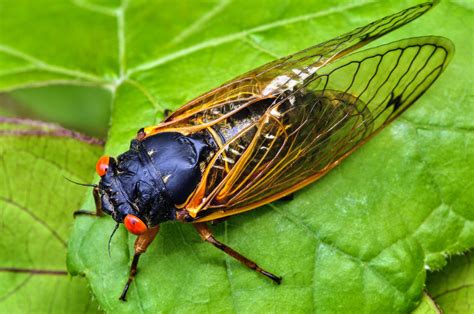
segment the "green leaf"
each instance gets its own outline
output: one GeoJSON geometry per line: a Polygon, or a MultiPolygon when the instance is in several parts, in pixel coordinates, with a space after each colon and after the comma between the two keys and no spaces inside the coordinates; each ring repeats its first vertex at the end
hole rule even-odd
{"type": "MultiPolygon", "coordinates": [[[[467,1],[443,1],[424,17],[378,41],[376,45],[402,38],[426,35],[440,35],[450,38],[456,45],[456,54],[447,70],[419,102],[391,126],[354,154],[322,180],[299,192],[292,202],[278,202],[232,218],[215,228],[216,237],[284,278],[283,284],[277,287],[200,240],[190,225],[164,224],[158,237],[140,262],[138,277],[132,286],[126,304],[117,300],[128,274],[133,238],[121,228],[112,242],[112,258],[106,254],[107,241],[114,224],[109,217],[95,219],[88,217],[77,219],[68,252],[69,271],[86,275],[101,306],[109,311],[218,312],[304,312],[313,311],[406,312],[415,308],[421,297],[427,268],[436,269],[445,265],[445,255],[460,252],[474,245],[473,176],[472,64],[472,8],[467,1]]],[[[140,127],[160,122],[165,108],[175,109],[187,101],[235,76],[271,60],[341,34],[412,5],[414,1],[297,1],[209,1],[202,3],[183,1],[169,5],[168,1],[107,3],[102,1],[75,0],[71,2],[35,1],[31,10],[24,10],[20,0],[1,8],[5,18],[0,19],[0,89],[7,90],[23,87],[57,83],[102,86],[112,91],[114,102],[106,152],[115,155],[127,150],[129,141],[140,127]],[[58,19],[51,24],[44,16],[58,19]],[[35,21],[35,28],[29,27],[30,21],[35,21]]],[[[85,206],[93,208],[90,197],[85,206]]]]}
{"type": "Polygon", "coordinates": [[[441,271],[429,275],[427,281],[427,289],[435,301],[443,309],[445,313],[467,313],[471,312],[474,305],[474,271],[472,250],[464,255],[451,257],[447,266],[441,271]]]}
{"type": "Polygon", "coordinates": [[[72,209],[80,207],[80,197],[84,194],[84,188],[68,183],[63,176],[79,181],[88,181],[90,177],[90,168],[102,147],[92,140],[53,125],[24,120],[0,118],[0,125],[0,198],[1,232],[0,245],[1,250],[0,275],[0,306],[3,312],[13,313],[42,312],[63,313],[72,310],[79,312],[97,312],[97,305],[90,298],[85,280],[79,277],[73,278],[68,276],[66,268],[66,248],[72,221],[72,209]]]}
{"type": "Polygon", "coordinates": [[[427,293],[423,293],[423,296],[420,303],[416,309],[411,313],[413,314],[442,314],[442,313],[438,306],[435,302],[427,293]]]}
{"type": "Polygon", "coordinates": [[[54,121],[60,124],[67,129],[73,129],[91,136],[105,138],[108,128],[108,121],[110,114],[110,92],[103,89],[79,86],[68,85],[56,86],[52,85],[38,88],[18,90],[10,93],[11,101],[16,103],[14,104],[16,111],[19,115],[37,120],[48,121],[54,121]]]}

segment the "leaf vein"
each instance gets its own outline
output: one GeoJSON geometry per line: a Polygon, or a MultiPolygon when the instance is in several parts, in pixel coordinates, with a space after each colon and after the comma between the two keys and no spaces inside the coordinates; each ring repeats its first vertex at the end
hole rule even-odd
{"type": "MultiPolygon", "coordinates": [[[[232,306],[234,310],[235,314],[237,311],[237,309],[235,301],[236,301],[234,296],[235,294],[235,289],[232,282],[232,273],[230,268],[229,257],[228,255],[225,255],[224,259],[224,263],[226,268],[226,277],[229,283],[230,299],[231,297],[232,302],[232,306]]],[[[224,239],[227,244],[228,240],[228,223],[226,220],[224,223],[224,239]]]]}
{"type": "Polygon", "coordinates": [[[455,132],[470,133],[474,132],[474,128],[472,128],[468,126],[451,126],[435,124],[421,124],[411,120],[403,116],[402,116],[398,118],[400,121],[404,121],[418,129],[429,131],[448,131],[455,132]]]}
{"type": "Polygon", "coordinates": [[[253,40],[252,41],[251,36],[245,36],[247,37],[243,37],[242,40],[245,44],[246,43],[258,51],[263,53],[273,58],[278,59],[280,58],[280,56],[266,49],[259,44],[253,40]]]}
{"type": "Polygon", "coordinates": [[[138,89],[147,99],[152,105],[154,108],[162,112],[164,112],[164,108],[160,105],[159,106],[158,102],[145,86],[144,86],[139,82],[135,80],[127,79],[126,83],[127,82],[129,83],[138,89]]]}
{"type": "Polygon", "coordinates": [[[28,65],[26,66],[18,67],[11,70],[0,71],[0,77],[3,77],[11,75],[20,74],[27,72],[38,69],[33,65],[28,65]]]}
{"type": "Polygon", "coordinates": [[[115,12],[117,23],[118,58],[119,68],[119,74],[120,78],[118,84],[120,84],[120,81],[125,77],[126,61],[126,51],[125,28],[125,16],[126,10],[128,6],[128,0],[123,0],[121,5],[115,12]]]}
{"type": "Polygon", "coordinates": [[[210,10],[192,23],[191,25],[182,31],[176,36],[174,38],[170,43],[170,45],[174,45],[182,41],[186,38],[200,30],[203,26],[232,2],[232,0],[222,0],[210,10]]]}
{"type": "Polygon", "coordinates": [[[0,298],[0,302],[3,302],[20,290],[22,288],[32,279],[33,275],[31,275],[27,277],[21,282],[17,285],[10,291],[0,298]]]}
{"type": "Polygon", "coordinates": [[[458,287],[446,290],[440,293],[435,296],[432,297],[435,299],[437,299],[441,297],[446,295],[447,294],[451,293],[464,289],[472,287],[474,287],[474,284],[465,284],[458,287]]]}
{"type": "Polygon", "coordinates": [[[275,211],[294,224],[304,228],[306,230],[318,240],[322,244],[335,251],[364,266],[371,271],[378,277],[384,281],[388,286],[392,288],[398,293],[406,300],[405,292],[388,280],[385,276],[359,257],[353,255],[332,244],[321,238],[317,232],[311,229],[308,225],[303,222],[297,217],[286,212],[278,208],[278,207],[271,203],[269,206],[275,210],[275,211]]]}
{"type": "Polygon", "coordinates": [[[36,215],[27,208],[17,203],[11,199],[0,196],[0,200],[15,207],[29,215],[32,219],[48,230],[64,247],[67,247],[66,242],[53,228],[42,219],[36,215]]]}
{"type": "Polygon", "coordinates": [[[54,73],[66,75],[87,80],[97,83],[108,83],[102,78],[93,74],[77,70],[74,70],[55,65],[52,65],[45,62],[25,53],[8,46],[4,45],[0,45],[0,51],[6,54],[20,59],[29,62],[37,67],[41,70],[45,70],[54,73]]]}
{"type": "Polygon", "coordinates": [[[114,16],[115,14],[115,10],[110,8],[95,4],[89,2],[85,0],[72,0],[72,4],[76,6],[77,7],[91,11],[97,13],[110,16],[114,16]]]}
{"type": "Polygon", "coordinates": [[[0,92],[8,92],[13,91],[19,89],[35,88],[48,86],[55,85],[70,85],[74,86],[93,87],[101,87],[109,90],[113,90],[111,85],[107,83],[102,84],[98,84],[91,82],[84,81],[71,79],[72,80],[64,79],[53,79],[55,80],[40,81],[24,83],[16,84],[11,85],[6,88],[0,87],[0,92]]]}
{"type": "Polygon", "coordinates": [[[254,33],[262,32],[287,25],[305,21],[341,12],[355,8],[364,6],[374,1],[372,0],[366,0],[353,4],[337,6],[327,10],[315,12],[265,24],[260,25],[256,27],[231,34],[211,39],[200,43],[177,51],[163,57],[148,61],[129,70],[128,73],[129,75],[154,68],[169,62],[183,57],[207,48],[214,47],[240,39],[254,33]]]}

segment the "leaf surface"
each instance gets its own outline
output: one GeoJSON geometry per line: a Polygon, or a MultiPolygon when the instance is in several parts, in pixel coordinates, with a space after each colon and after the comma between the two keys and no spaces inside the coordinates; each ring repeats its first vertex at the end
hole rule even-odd
{"type": "Polygon", "coordinates": [[[474,269],[473,256],[472,251],[463,255],[451,257],[447,266],[441,271],[429,275],[427,281],[427,289],[437,304],[442,308],[445,313],[471,313],[474,306],[474,269]]]}
{"type": "MultiPolygon", "coordinates": [[[[474,172],[472,85],[472,8],[467,1],[444,1],[422,18],[374,43],[376,45],[402,38],[426,35],[440,35],[450,38],[456,46],[456,53],[448,69],[415,106],[323,179],[298,193],[292,202],[278,202],[230,219],[215,228],[216,236],[270,270],[284,277],[283,285],[277,287],[201,241],[190,225],[164,224],[158,237],[140,262],[139,275],[131,288],[127,304],[117,300],[127,276],[134,239],[121,228],[112,242],[112,258],[106,256],[107,241],[114,224],[110,218],[95,219],[88,217],[77,219],[68,252],[69,271],[86,275],[101,306],[110,311],[171,312],[206,312],[319,311],[405,312],[415,308],[421,297],[427,268],[436,269],[445,265],[445,256],[474,246],[473,176],[474,172]]],[[[165,1],[126,1],[114,4],[97,1],[77,0],[60,4],[35,1],[36,8],[22,18],[22,0],[1,8],[5,17],[0,23],[0,89],[5,90],[37,85],[58,83],[101,86],[110,90],[114,100],[111,125],[106,151],[113,155],[124,152],[137,129],[161,121],[164,109],[174,109],[202,93],[256,66],[331,38],[412,5],[414,1],[297,1],[207,1],[199,5],[184,1],[171,6],[165,1]],[[58,16],[53,28],[45,22],[31,31],[27,20],[42,21],[44,16],[58,16]],[[17,41],[26,32],[31,39],[17,41]],[[42,41],[33,40],[41,34],[42,41]]],[[[84,206],[93,209],[90,197],[84,206]]]]}
{"type": "Polygon", "coordinates": [[[0,239],[1,256],[0,263],[0,312],[16,313],[37,312],[63,313],[72,310],[83,312],[97,312],[97,304],[91,300],[84,278],[68,276],[66,266],[66,248],[72,222],[71,208],[78,208],[85,188],[68,183],[63,176],[79,181],[88,181],[90,177],[89,169],[102,148],[93,140],[53,125],[24,120],[1,118],[0,123],[0,206],[0,231],[2,235],[0,239]]]}
{"type": "Polygon", "coordinates": [[[439,307],[431,297],[425,292],[418,307],[411,313],[414,314],[442,314],[442,313],[439,307]]]}

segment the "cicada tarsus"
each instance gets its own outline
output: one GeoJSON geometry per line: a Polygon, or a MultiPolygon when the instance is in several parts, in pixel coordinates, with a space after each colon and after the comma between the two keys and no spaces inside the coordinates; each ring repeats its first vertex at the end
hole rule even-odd
{"type": "MultiPolygon", "coordinates": [[[[432,36],[408,38],[359,52],[355,51],[374,40],[414,20],[430,10],[434,3],[424,3],[383,18],[335,38],[257,68],[193,100],[170,115],[159,125],[143,128],[131,142],[130,149],[116,158],[105,156],[98,161],[96,170],[102,179],[92,192],[96,202],[96,215],[109,214],[118,223],[123,223],[128,231],[137,236],[129,277],[119,299],[125,300],[129,286],[136,275],[139,258],[157,235],[160,224],[168,221],[191,222],[203,240],[210,243],[246,266],[279,284],[281,279],[216,239],[206,223],[210,221],[244,212],[287,196],[320,178],[408,108],[428,89],[446,67],[453,52],[453,44],[446,38],[432,36]]],[[[87,213],[79,210],[76,214],[87,213]]]]}

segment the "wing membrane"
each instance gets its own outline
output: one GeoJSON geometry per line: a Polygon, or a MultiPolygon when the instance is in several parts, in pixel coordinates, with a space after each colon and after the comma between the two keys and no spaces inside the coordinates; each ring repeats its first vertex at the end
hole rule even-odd
{"type": "Polygon", "coordinates": [[[427,12],[435,3],[428,2],[404,10],[376,21],[335,38],[262,66],[239,77],[199,97],[175,111],[163,124],[148,129],[147,133],[151,135],[161,131],[176,130],[185,133],[191,133],[205,128],[213,123],[217,123],[245,107],[252,105],[256,101],[263,99],[273,98],[284,90],[291,88],[296,84],[302,84],[308,76],[312,75],[321,67],[328,64],[386,34],[412,21],[427,12]],[[302,72],[295,73],[293,69],[298,69],[302,72]],[[212,110],[216,114],[211,114],[212,110]]]}
{"type": "Polygon", "coordinates": [[[400,114],[418,98],[435,80],[447,64],[453,46],[448,40],[436,37],[424,37],[407,39],[357,53],[353,51],[421,16],[431,8],[434,3],[424,3],[383,18],[338,37],[255,69],[199,97],[177,110],[162,124],[145,129],[146,137],[164,131],[174,131],[186,134],[205,130],[213,135],[219,147],[205,169],[200,184],[183,206],[198,221],[210,220],[248,210],[277,199],[314,181],[326,173],[379,130],[400,114]]]}
{"type": "MultiPolygon", "coordinates": [[[[379,130],[399,115],[427,90],[447,65],[453,48],[448,40],[438,37],[422,37],[403,40],[350,55],[319,69],[301,85],[279,95],[261,118],[252,126],[255,130],[252,145],[245,152],[246,158],[240,158],[223,179],[208,192],[203,208],[207,211],[198,213],[202,221],[224,216],[251,209],[284,196],[314,181],[326,173],[379,130]]],[[[230,142],[222,151],[233,146],[230,142]]]]}

